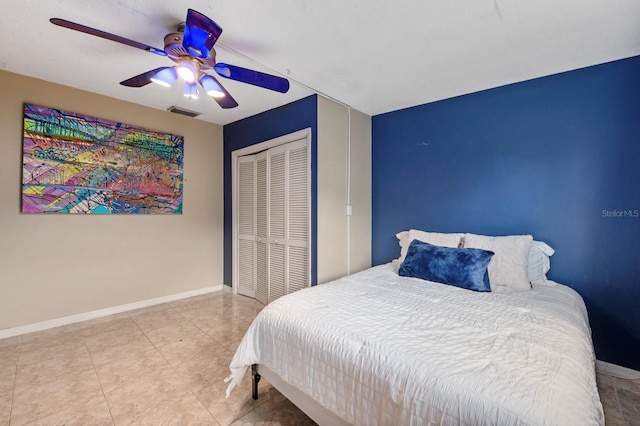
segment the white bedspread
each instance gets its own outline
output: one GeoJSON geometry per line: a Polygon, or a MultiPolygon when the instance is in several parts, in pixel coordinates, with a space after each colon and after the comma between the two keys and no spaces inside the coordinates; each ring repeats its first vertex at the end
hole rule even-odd
{"type": "Polygon", "coordinates": [[[480,293],[412,278],[400,277],[387,264],[285,296],[265,307],[249,328],[232,360],[229,391],[242,381],[250,364],[262,364],[348,422],[359,425],[580,425],[604,425],[604,417],[595,381],[594,354],[585,306],[580,296],[567,286],[541,287],[519,292],[508,290],[480,293]]]}

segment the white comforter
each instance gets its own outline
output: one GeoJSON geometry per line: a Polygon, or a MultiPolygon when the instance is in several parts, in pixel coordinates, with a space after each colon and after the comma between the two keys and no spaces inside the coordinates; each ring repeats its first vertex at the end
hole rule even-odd
{"type": "Polygon", "coordinates": [[[603,425],[604,417],[595,381],[594,354],[585,306],[580,296],[567,286],[541,287],[519,292],[507,290],[480,293],[417,279],[397,276],[391,264],[387,264],[282,297],[265,307],[249,328],[232,360],[229,391],[242,381],[250,364],[262,364],[348,422],[359,425],[451,425],[603,425]]]}

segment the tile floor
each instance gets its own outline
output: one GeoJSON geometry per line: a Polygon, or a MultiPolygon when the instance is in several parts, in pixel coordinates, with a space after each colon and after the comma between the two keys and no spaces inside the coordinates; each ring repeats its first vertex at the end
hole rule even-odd
{"type": "MultiPolygon", "coordinates": [[[[249,298],[218,292],[44,331],[0,340],[0,425],[252,425],[310,425],[314,423],[263,379],[260,383],[260,398],[255,402],[250,395],[250,381],[248,375],[241,388],[234,391],[228,400],[224,396],[229,363],[236,347],[252,320],[262,307],[260,303],[249,298]]],[[[640,382],[627,381],[599,374],[598,382],[608,425],[640,425],[640,382]]]]}

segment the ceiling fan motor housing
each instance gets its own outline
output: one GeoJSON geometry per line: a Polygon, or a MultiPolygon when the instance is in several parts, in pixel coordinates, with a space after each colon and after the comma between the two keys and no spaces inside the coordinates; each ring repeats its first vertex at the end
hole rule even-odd
{"type": "Polygon", "coordinates": [[[187,49],[183,46],[183,39],[184,35],[182,32],[168,33],[164,39],[164,51],[171,60],[177,63],[194,60],[198,62],[200,70],[207,70],[212,69],[215,65],[215,57],[216,53],[214,49],[211,49],[209,54],[206,58],[192,56],[187,49]]]}

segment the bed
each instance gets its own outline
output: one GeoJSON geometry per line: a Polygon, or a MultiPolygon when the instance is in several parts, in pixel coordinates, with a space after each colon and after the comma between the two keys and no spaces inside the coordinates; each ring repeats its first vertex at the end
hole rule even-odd
{"type": "Polygon", "coordinates": [[[249,327],[231,362],[228,393],[243,380],[249,371],[255,383],[262,376],[319,424],[404,425],[604,425],[604,418],[595,380],[595,360],[587,314],[582,298],[569,287],[553,283],[531,286],[526,290],[494,285],[486,292],[471,291],[455,286],[399,274],[397,264],[389,263],[285,296],[266,306],[249,327]]]}

